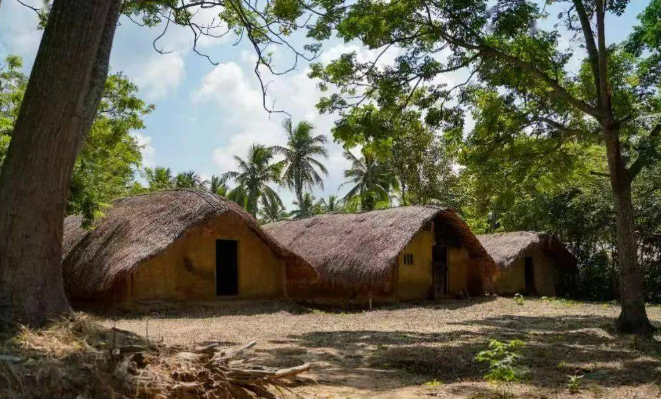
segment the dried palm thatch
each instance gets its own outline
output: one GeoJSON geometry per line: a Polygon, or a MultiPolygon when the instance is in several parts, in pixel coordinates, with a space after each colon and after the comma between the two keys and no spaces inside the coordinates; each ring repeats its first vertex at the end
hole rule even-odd
{"type": "Polygon", "coordinates": [[[518,232],[501,233],[478,235],[477,237],[496,263],[499,268],[506,269],[510,268],[516,260],[526,252],[538,248],[542,250],[555,259],[556,267],[569,271],[577,270],[577,260],[567,249],[556,236],[544,233],[536,232],[520,231],[518,232]]]}
{"type": "Polygon", "coordinates": [[[280,392],[293,384],[310,381],[297,376],[308,371],[311,365],[307,363],[283,369],[261,366],[249,351],[256,345],[255,341],[237,348],[224,348],[218,343],[189,347],[168,346],[145,339],[128,331],[105,328],[84,314],[78,314],[75,318],[56,321],[46,329],[34,330],[21,326],[19,331],[0,340],[0,353],[9,353],[0,357],[0,398],[107,398],[126,399],[130,398],[151,399],[179,398],[188,399],[274,399],[285,397],[280,392]]]}
{"type": "Polygon", "coordinates": [[[221,217],[238,218],[260,237],[278,257],[298,266],[304,265],[314,275],[311,267],[297,255],[286,249],[261,229],[257,221],[237,204],[222,197],[199,190],[184,190],[167,191],[125,198],[114,201],[111,208],[95,229],[87,231],[81,226],[81,216],[70,216],[65,219],[64,226],[63,253],[63,271],[66,291],[71,294],[90,294],[109,290],[115,282],[125,277],[143,262],[163,252],[174,242],[192,228],[204,225],[213,219],[221,217]]]}
{"type": "Polygon", "coordinates": [[[288,249],[298,254],[311,264],[319,274],[320,283],[360,286],[380,285],[392,278],[397,262],[397,257],[419,231],[427,226],[432,219],[436,224],[443,224],[467,249],[471,257],[481,260],[485,265],[493,265],[492,260],[470,229],[453,210],[427,206],[407,206],[356,214],[326,214],[304,219],[285,221],[265,225],[262,227],[288,249]]]}

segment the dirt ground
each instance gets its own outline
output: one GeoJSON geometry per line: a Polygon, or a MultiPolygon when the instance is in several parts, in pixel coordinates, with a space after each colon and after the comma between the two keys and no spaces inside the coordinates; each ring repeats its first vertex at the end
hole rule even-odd
{"type": "MultiPolygon", "coordinates": [[[[612,304],[591,304],[549,299],[526,299],[521,305],[509,298],[484,298],[460,301],[454,300],[390,306],[369,311],[326,311],[279,301],[226,301],[185,307],[161,304],[149,311],[106,317],[104,323],[172,344],[199,344],[209,341],[238,345],[254,340],[259,341],[254,355],[262,362],[273,366],[292,366],[306,362],[313,362],[312,376],[317,381],[292,388],[292,397],[339,399],[373,398],[379,399],[446,398],[490,399],[495,398],[614,398],[661,398],[661,335],[652,340],[614,334],[612,325],[619,308],[612,304]],[[487,367],[473,359],[493,339],[506,340],[519,339],[525,342],[522,363],[529,371],[521,382],[499,386],[482,380],[487,367]],[[568,386],[570,376],[580,376],[578,393],[570,393],[568,386]]],[[[661,326],[661,307],[649,307],[649,314],[656,326],[661,326]]]]}

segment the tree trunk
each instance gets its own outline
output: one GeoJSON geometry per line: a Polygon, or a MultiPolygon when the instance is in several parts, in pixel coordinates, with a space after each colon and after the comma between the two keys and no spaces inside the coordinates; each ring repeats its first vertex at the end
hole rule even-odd
{"type": "Polygon", "coordinates": [[[112,11],[118,12],[122,0],[55,0],[30,77],[0,180],[0,291],[7,295],[16,320],[33,325],[43,324],[50,317],[68,313],[70,309],[64,294],[61,268],[63,223],[71,173],[77,153],[94,117],[100,96],[98,84],[104,69],[97,60],[103,55],[99,51],[100,42],[105,41],[109,51],[117,19],[115,15],[111,32],[106,29],[112,11]]]}
{"type": "Polygon", "coordinates": [[[619,128],[613,124],[609,124],[604,127],[604,138],[605,138],[612,190],[614,195],[617,230],[617,243],[621,312],[616,323],[618,331],[630,333],[648,333],[654,330],[647,316],[645,307],[642,276],[638,266],[637,245],[635,237],[635,232],[631,194],[631,181],[624,161],[621,156],[621,151],[619,139],[619,128]]]}

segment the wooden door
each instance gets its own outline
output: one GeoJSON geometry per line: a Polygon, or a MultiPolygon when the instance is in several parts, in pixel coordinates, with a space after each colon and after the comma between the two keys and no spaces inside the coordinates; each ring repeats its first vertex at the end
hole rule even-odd
{"type": "Polygon", "coordinates": [[[432,261],[433,265],[432,269],[433,277],[433,296],[437,298],[442,297],[447,295],[448,276],[447,253],[447,247],[443,246],[435,245],[432,250],[432,261]]]}
{"type": "Polygon", "coordinates": [[[237,241],[233,240],[216,240],[216,296],[233,296],[238,295],[238,264],[237,241]]]}

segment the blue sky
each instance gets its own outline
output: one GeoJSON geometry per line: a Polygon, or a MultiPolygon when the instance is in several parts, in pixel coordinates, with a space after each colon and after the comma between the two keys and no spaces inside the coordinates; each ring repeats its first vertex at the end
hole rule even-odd
{"type": "MultiPolygon", "coordinates": [[[[234,168],[233,154],[244,157],[248,146],[255,142],[269,145],[286,143],[286,138],[281,125],[284,115],[278,114],[269,115],[262,107],[259,85],[252,71],[255,58],[254,52],[244,43],[235,46],[231,37],[205,41],[201,47],[218,65],[214,66],[205,59],[192,52],[192,35],[184,29],[175,27],[160,41],[161,46],[172,53],[164,55],[158,54],[152,47],[153,40],[160,34],[160,30],[138,26],[123,18],[118,28],[111,58],[111,68],[113,72],[121,71],[139,85],[141,97],[157,107],[145,120],[147,128],[135,134],[143,147],[144,162],[148,166],[166,166],[177,172],[193,169],[206,178],[214,174],[218,175],[234,168]]],[[[331,141],[330,132],[335,117],[331,115],[319,115],[314,107],[320,96],[315,83],[306,77],[307,63],[302,63],[298,69],[284,76],[273,77],[268,89],[271,101],[275,100],[276,108],[283,109],[291,114],[295,122],[304,119],[315,124],[317,134],[329,135],[329,159],[325,161],[329,171],[324,190],[318,189],[313,192],[317,198],[338,193],[338,187],[343,181],[342,173],[349,165],[342,155],[342,148],[331,141]]],[[[2,0],[0,11],[0,57],[12,54],[23,56],[27,74],[38,49],[41,32],[36,29],[37,21],[35,14],[14,0],[2,0]]],[[[624,16],[610,19],[609,41],[619,41],[628,35],[636,17],[650,1],[644,0],[633,0],[624,16]]],[[[330,61],[345,52],[356,50],[360,58],[370,58],[373,53],[354,43],[346,44],[336,40],[324,44],[321,61],[330,61]]],[[[283,69],[291,60],[284,50],[276,49],[276,61],[283,69]]],[[[291,209],[292,194],[287,189],[280,189],[280,194],[287,207],[291,209]]],[[[440,79],[449,83],[462,77],[463,71],[440,79]]],[[[384,63],[390,62],[397,56],[395,51],[384,59],[384,63]]],[[[203,19],[212,18],[211,14],[200,13],[197,17],[203,19]]],[[[303,39],[294,39],[294,43],[301,44],[303,39]]],[[[41,4],[39,0],[32,0],[32,4],[41,4]]]]}

